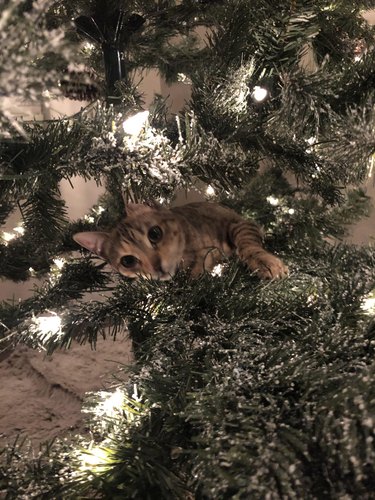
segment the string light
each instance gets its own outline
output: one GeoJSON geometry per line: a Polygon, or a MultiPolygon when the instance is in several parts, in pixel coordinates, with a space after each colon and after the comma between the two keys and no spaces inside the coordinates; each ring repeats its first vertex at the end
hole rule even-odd
{"type": "Polygon", "coordinates": [[[100,391],[96,393],[96,396],[100,398],[100,402],[95,406],[94,410],[90,409],[84,409],[81,411],[88,413],[94,413],[98,417],[113,417],[119,413],[124,403],[124,392],[118,387],[114,392],[104,391],[100,391]]]}
{"type": "Polygon", "coordinates": [[[89,51],[91,51],[95,49],[95,45],[93,43],[89,42],[85,42],[84,44],[84,48],[89,51]]]}
{"type": "Polygon", "coordinates": [[[22,224],[20,224],[14,228],[14,231],[20,235],[23,235],[25,233],[25,229],[22,224]]]}
{"type": "Polygon", "coordinates": [[[97,208],[93,208],[93,212],[98,215],[102,214],[105,210],[105,208],[99,205],[97,208]]]}
{"type": "Polygon", "coordinates": [[[2,237],[2,238],[5,242],[5,244],[6,244],[12,240],[16,237],[16,234],[7,232],[3,232],[2,237]]]}
{"type": "Polygon", "coordinates": [[[53,266],[51,266],[49,276],[49,280],[52,285],[55,285],[60,278],[62,274],[62,270],[66,262],[63,258],[56,258],[54,259],[53,260],[53,266]]]}
{"type": "Polygon", "coordinates": [[[215,195],[215,191],[213,187],[210,184],[206,189],[206,195],[209,196],[213,196],[215,195]]]}
{"type": "Polygon", "coordinates": [[[99,446],[97,446],[89,449],[89,450],[82,452],[79,456],[81,463],[80,467],[81,471],[90,471],[94,466],[97,470],[110,465],[109,462],[110,461],[107,449],[99,446]]]}
{"type": "Polygon", "coordinates": [[[251,96],[256,102],[261,102],[265,100],[268,95],[268,90],[264,88],[259,86],[255,86],[253,89],[251,96]]]}
{"type": "MultiPolygon", "coordinates": [[[[132,399],[129,398],[124,390],[118,387],[113,391],[102,391],[90,393],[95,396],[95,400],[99,399],[99,402],[95,401],[95,406],[83,407],[82,411],[86,413],[90,413],[94,415],[94,421],[99,424],[102,431],[107,428],[107,434],[116,433],[116,417],[120,417],[122,426],[124,417],[128,423],[133,425],[138,423],[145,410],[145,406],[141,401],[141,397],[138,392],[137,386],[135,383],[133,389],[132,399]]],[[[106,437],[99,445],[92,440],[87,449],[79,452],[77,457],[80,462],[80,471],[84,472],[96,470],[100,472],[110,465],[113,460],[113,453],[109,446],[111,439],[106,437]]]]}
{"type": "Polygon", "coordinates": [[[280,200],[272,196],[268,196],[266,199],[268,203],[269,203],[273,206],[275,206],[279,205],[280,200]]]}
{"type": "Polygon", "coordinates": [[[57,269],[61,270],[65,264],[65,260],[61,258],[55,258],[57,259],[53,259],[53,261],[55,265],[57,268],[57,269]]]}
{"type": "Polygon", "coordinates": [[[183,73],[178,73],[177,76],[177,81],[178,81],[187,85],[191,85],[192,84],[192,80],[186,75],[183,73]]]}
{"type": "Polygon", "coordinates": [[[143,128],[145,126],[149,116],[149,111],[146,110],[138,113],[126,119],[122,124],[124,132],[129,135],[134,136],[138,136],[143,128]]]}
{"type": "Polygon", "coordinates": [[[96,221],[95,220],[93,216],[89,215],[85,214],[87,215],[84,215],[84,220],[89,223],[92,224],[96,221]]]}
{"type": "Polygon", "coordinates": [[[375,292],[374,290],[368,294],[363,300],[361,304],[361,308],[367,315],[375,314],[375,292]]]}
{"type": "Polygon", "coordinates": [[[1,238],[4,242],[6,246],[10,241],[11,241],[16,238],[23,235],[25,232],[25,228],[24,228],[22,223],[20,223],[15,227],[13,229],[14,232],[9,232],[5,231],[1,234],[1,238]]]}
{"type": "Polygon", "coordinates": [[[222,274],[223,269],[223,265],[222,264],[218,264],[214,266],[211,272],[211,275],[214,276],[221,276],[222,274]]]}
{"type": "Polygon", "coordinates": [[[52,337],[59,336],[62,334],[62,328],[61,330],[62,321],[60,316],[53,312],[51,312],[49,316],[41,316],[33,318],[34,332],[40,339],[41,341],[45,341],[52,337]]]}

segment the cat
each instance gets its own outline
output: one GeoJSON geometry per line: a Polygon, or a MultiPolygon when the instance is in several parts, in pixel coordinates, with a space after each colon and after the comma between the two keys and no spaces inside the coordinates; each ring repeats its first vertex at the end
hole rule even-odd
{"type": "Polygon", "coordinates": [[[205,271],[210,271],[219,262],[235,253],[260,279],[269,279],[283,277],[288,273],[288,269],[280,259],[263,248],[261,232],[256,223],[250,220],[246,220],[229,208],[210,202],[199,202],[171,208],[153,207],[143,204],[128,203],[126,207],[126,215],[116,227],[109,232],[83,232],[75,234],[73,238],[78,244],[108,261],[115,270],[129,278],[146,277],[158,280],[167,280],[172,278],[179,269],[189,269],[192,277],[197,277],[205,271]]]}

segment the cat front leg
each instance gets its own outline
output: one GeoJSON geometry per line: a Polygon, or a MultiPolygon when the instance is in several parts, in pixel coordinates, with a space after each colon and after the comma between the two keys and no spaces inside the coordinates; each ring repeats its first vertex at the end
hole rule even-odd
{"type": "Polygon", "coordinates": [[[280,259],[263,248],[261,231],[255,222],[242,220],[232,225],[230,229],[230,238],[236,249],[237,254],[244,263],[262,279],[284,278],[288,273],[288,268],[280,259]]]}
{"type": "Polygon", "coordinates": [[[256,273],[259,278],[264,279],[282,278],[288,274],[288,269],[280,259],[262,248],[249,248],[238,254],[240,258],[252,271],[256,273]]]}

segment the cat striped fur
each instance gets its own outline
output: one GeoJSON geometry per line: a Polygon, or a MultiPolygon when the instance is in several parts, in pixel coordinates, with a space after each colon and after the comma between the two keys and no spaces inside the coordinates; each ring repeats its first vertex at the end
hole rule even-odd
{"type": "Polygon", "coordinates": [[[280,278],[287,274],[287,268],[279,258],[264,249],[260,229],[254,221],[246,220],[229,208],[211,202],[200,202],[172,208],[156,207],[131,203],[126,206],[126,215],[116,227],[109,232],[84,232],[75,234],[73,238],[78,244],[108,261],[114,269],[123,275],[133,279],[142,276],[160,280],[167,280],[173,277],[179,269],[189,269],[192,277],[197,277],[205,271],[210,271],[217,264],[234,254],[262,279],[280,278]]]}

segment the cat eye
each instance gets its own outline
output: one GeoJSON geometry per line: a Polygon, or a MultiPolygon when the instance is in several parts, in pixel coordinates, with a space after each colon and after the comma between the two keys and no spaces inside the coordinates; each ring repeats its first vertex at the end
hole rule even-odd
{"type": "Polygon", "coordinates": [[[124,255],[120,260],[121,265],[125,267],[125,268],[129,268],[133,267],[137,264],[138,260],[137,258],[131,255],[124,255]]]}
{"type": "Polygon", "coordinates": [[[161,239],[163,235],[162,229],[158,226],[154,226],[150,228],[148,232],[148,237],[150,241],[150,242],[154,244],[159,242],[161,239]]]}

